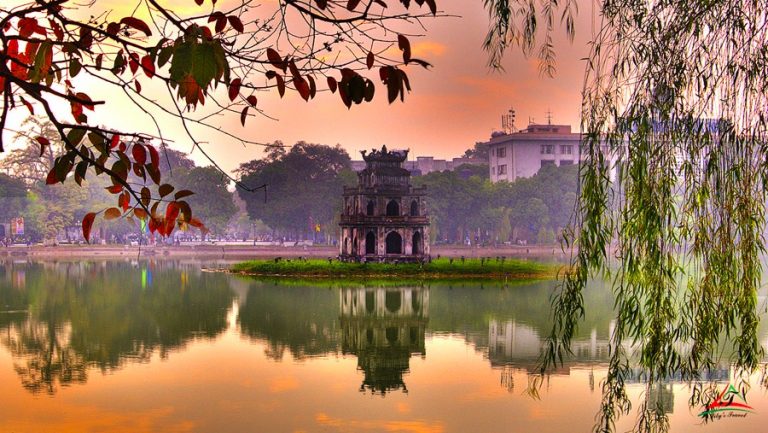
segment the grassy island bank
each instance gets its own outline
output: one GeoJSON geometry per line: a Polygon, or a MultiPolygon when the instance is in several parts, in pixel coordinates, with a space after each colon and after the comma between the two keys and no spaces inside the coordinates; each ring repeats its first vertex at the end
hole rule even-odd
{"type": "Polygon", "coordinates": [[[257,276],[314,278],[366,278],[385,279],[389,278],[428,279],[538,279],[555,277],[560,265],[510,259],[483,258],[454,259],[442,258],[423,264],[346,263],[336,260],[298,259],[252,260],[234,265],[231,270],[236,273],[257,276]]]}

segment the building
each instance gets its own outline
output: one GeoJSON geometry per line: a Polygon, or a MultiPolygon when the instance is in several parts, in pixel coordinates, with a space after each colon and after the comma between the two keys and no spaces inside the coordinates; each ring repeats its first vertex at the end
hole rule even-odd
{"type": "Polygon", "coordinates": [[[525,129],[512,133],[494,132],[489,142],[489,162],[490,178],[493,183],[503,180],[513,182],[519,178],[525,178],[530,177],[537,173],[541,167],[548,165],[563,166],[577,164],[584,158],[580,151],[581,133],[572,133],[570,125],[532,124],[525,129]]]}
{"type": "MultiPolygon", "coordinates": [[[[544,166],[564,166],[578,164],[588,156],[581,146],[582,134],[572,132],[570,125],[538,124],[530,124],[527,128],[514,132],[494,132],[488,142],[489,150],[489,162],[490,178],[492,182],[505,181],[513,182],[519,178],[525,178],[533,176],[544,166]]],[[[609,177],[612,181],[616,176],[618,156],[612,152],[606,142],[603,146],[603,154],[607,156],[610,166],[609,177]]]]}
{"type": "Polygon", "coordinates": [[[429,259],[429,219],[427,215],[425,198],[426,187],[415,188],[410,185],[410,172],[402,166],[407,157],[408,151],[388,151],[385,145],[380,151],[374,150],[369,154],[361,151],[367,167],[358,173],[358,186],[344,189],[343,198],[343,207],[340,223],[341,231],[340,244],[340,259],[345,261],[380,262],[419,262],[429,259]]]}

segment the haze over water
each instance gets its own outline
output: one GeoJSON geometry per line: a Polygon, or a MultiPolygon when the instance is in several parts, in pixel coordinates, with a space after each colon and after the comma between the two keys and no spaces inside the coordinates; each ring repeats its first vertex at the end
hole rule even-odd
{"type": "MultiPolygon", "coordinates": [[[[600,382],[605,375],[613,303],[608,286],[593,283],[586,295],[587,314],[573,348],[576,355],[546,378],[537,400],[526,393],[529,372],[534,371],[549,324],[549,298],[555,282],[529,282],[511,285],[471,283],[366,286],[337,280],[318,283],[257,281],[218,273],[200,272],[200,261],[141,261],[36,262],[8,261],[0,263],[0,431],[27,432],[151,432],[543,432],[590,431],[600,400],[600,382]]],[[[768,421],[768,398],[755,379],[746,401],[755,409],[744,418],[726,417],[702,424],[699,407],[689,408],[690,387],[677,381],[652,387],[650,397],[670,414],[672,432],[760,431],[768,421]]],[[[723,388],[732,378],[724,355],[721,366],[707,375],[723,388]]],[[[636,403],[646,387],[636,379],[627,388],[636,403]]],[[[635,421],[635,412],[621,419],[616,431],[626,431],[635,421]]],[[[768,333],[763,326],[760,338],[768,346],[768,333]]]]}

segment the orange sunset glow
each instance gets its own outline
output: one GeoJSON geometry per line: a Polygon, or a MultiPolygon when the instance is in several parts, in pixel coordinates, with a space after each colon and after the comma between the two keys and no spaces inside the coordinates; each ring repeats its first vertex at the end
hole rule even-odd
{"type": "MultiPolygon", "coordinates": [[[[315,99],[305,103],[296,92],[289,91],[282,100],[275,90],[258,92],[259,106],[265,115],[251,118],[243,128],[236,112],[217,116],[213,123],[236,136],[260,143],[271,143],[278,140],[289,146],[299,141],[332,145],[339,144],[349,152],[353,159],[359,159],[358,151],[387,144],[390,148],[410,148],[413,156],[429,155],[441,158],[456,157],[479,141],[486,141],[501,125],[500,116],[512,107],[517,111],[517,127],[525,127],[530,120],[544,124],[550,111],[553,123],[569,124],[578,129],[583,63],[580,59],[586,56],[593,10],[587,1],[578,14],[576,38],[572,44],[568,41],[562,28],[556,32],[557,74],[552,78],[540,74],[536,56],[526,58],[519,50],[510,50],[505,59],[503,72],[487,67],[488,55],[481,49],[489,19],[481,1],[447,0],[438,3],[444,17],[424,19],[426,31],[416,28],[418,37],[412,37],[414,57],[422,58],[435,65],[427,71],[415,65],[407,67],[413,88],[403,102],[388,104],[381,88],[372,103],[353,106],[348,110],[336,94],[330,94],[323,85],[315,99]]],[[[129,129],[138,127],[156,135],[154,122],[123,95],[92,79],[81,77],[74,80],[75,86],[84,86],[110,95],[107,105],[99,107],[92,115],[99,123],[109,127],[129,129]]],[[[233,170],[242,162],[263,157],[262,147],[252,145],[244,146],[230,137],[202,128],[193,128],[194,135],[204,144],[203,149],[225,170],[233,170]]],[[[210,164],[200,151],[194,151],[178,120],[159,112],[144,104],[162,126],[162,136],[176,149],[186,152],[200,165],[210,164]]],[[[110,10],[110,16],[119,16],[134,7],[112,0],[100,0],[87,12],[96,15],[110,10]]],[[[138,77],[144,87],[143,94],[150,99],[167,102],[167,91],[155,83],[138,77]]],[[[163,2],[178,8],[180,15],[194,12],[196,5],[191,1],[163,2]]],[[[17,110],[12,113],[10,124],[19,124],[27,113],[17,110]]],[[[226,99],[226,88],[221,86],[214,92],[214,97],[226,99]]],[[[270,2],[266,2],[253,13],[272,10],[270,2]]],[[[65,114],[68,106],[61,104],[60,111],[65,114]]],[[[136,16],[145,16],[141,6],[136,16]]],[[[205,107],[198,107],[197,114],[205,112],[205,107]]],[[[218,9],[227,7],[219,2],[218,9]]]]}

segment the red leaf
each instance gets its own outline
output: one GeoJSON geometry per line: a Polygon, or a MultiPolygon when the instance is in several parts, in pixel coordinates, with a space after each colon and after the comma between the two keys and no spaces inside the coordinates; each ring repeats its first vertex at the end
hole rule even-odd
{"type": "Polygon", "coordinates": [[[210,23],[218,20],[219,18],[220,17],[225,15],[223,13],[219,11],[214,11],[209,17],[207,22],[210,23]]]}
{"type": "Polygon", "coordinates": [[[64,37],[64,33],[60,25],[56,22],[49,18],[49,22],[51,26],[58,41],[61,41],[64,37]]]}
{"type": "Polygon", "coordinates": [[[398,46],[403,52],[403,57],[404,63],[409,63],[411,56],[411,49],[409,40],[403,35],[398,35],[398,46]]]}
{"type": "Polygon", "coordinates": [[[195,3],[199,6],[201,6],[203,4],[204,0],[195,0],[195,3]]]}
{"type": "Polygon", "coordinates": [[[113,207],[112,208],[108,208],[104,213],[104,219],[107,220],[112,220],[120,217],[121,213],[120,209],[113,207]]]}
{"type": "Polygon", "coordinates": [[[144,165],[146,162],[147,153],[145,147],[141,144],[137,143],[132,146],[132,154],[135,161],[139,164],[144,165]]]}
{"type": "Polygon", "coordinates": [[[33,18],[21,18],[19,21],[19,35],[23,38],[27,38],[36,32],[44,36],[46,35],[46,30],[38,24],[37,20],[33,18]]]}
{"type": "Polygon", "coordinates": [[[241,84],[241,79],[237,78],[231,81],[229,88],[229,97],[231,101],[234,101],[235,99],[238,95],[240,90],[241,84]]]}
{"type": "Polygon", "coordinates": [[[221,33],[224,29],[227,23],[227,21],[226,17],[222,14],[216,21],[215,28],[215,32],[217,33],[221,33]]]}
{"type": "Polygon", "coordinates": [[[151,36],[152,33],[148,25],[143,21],[137,18],[133,17],[125,17],[121,19],[120,23],[133,28],[137,30],[141,31],[147,35],[145,36],[151,36]]]}
{"type": "Polygon", "coordinates": [[[82,92],[79,92],[75,94],[75,96],[82,101],[86,101],[87,102],[83,103],[83,107],[89,110],[94,111],[95,107],[92,102],[93,102],[91,98],[86,94],[82,92]]]}
{"type": "Polygon", "coordinates": [[[145,210],[137,207],[138,208],[134,208],[133,213],[134,211],[134,216],[142,220],[144,220],[147,218],[147,214],[145,210]]]}
{"type": "Polygon", "coordinates": [[[115,35],[119,32],[120,26],[118,23],[114,22],[110,22],[107,26],[106,30],[108,34],[115,35]]]}
{"type": "Polygon", "coordinates": [[[305,101],[308,101],[310,94],[310,90],[309,85],[306,80],[302,77],[297,77],[299,78],[294,78],[293,83],[300,95],[305,101]]]}
{"type": "Polygon", "coordinates": [[[118,146],[120,138],[119,134],[115,134],[117,133],[113,134],[110,143],[110,148],[114,148],[118,146]]]}
{"type": "Polygon", "coordinates": [[[141,93],[142,88],[139,81],[137,80],[135,80],[134,83],[135,83],[136,91],[137,93],[141,93]]]}
{"type": "Polygon", "coordinates": [[[21,102],[26,106],[32,116],[33,114],[34,116],[35,112],[33,106],[27,100],[22,97],[20,97],[21,102]]]}
{"type": "Polygon", "coordinates": [[[347,4],[347,8],[349,11],[353,11],[359,4],[361,0],[349,0],[347,4]]]}
{"type": "Polygon", "coordinates": [[[202,27],[202,29],[203,35],[206,40],[210,41],[214,38],[213,37],[211,30],[207,27],[202,27]]]}
{"type": "Polygon", "coordinates": [[[46,178],[46,185],[51,185],[55,184],[59,181],[58,180],[56,176],[56,171],[54,166],[49,172],[46,178]]]}
{"type": "Polygon", "coordinates": [[[270,62],[274,67],[285,71],[287,66],[283,60],[280,56],[275,50],[271,48],[267,48],[267,57],[270,62]]]}
{"type": "Polygon", "coordinates": [[[180,211],[180,209],[176,201],[171,201],[168,205],[166,209],[166,222],[173,221],[174,221],[178,218],[180,211]]]}
{"type": "Polygon", "coordinates": [[[374,56],[372,52],[369,52],[367,56],[366,63],[366,65],[369,70],[372,69],[372,68],[374,64],[374,56]]]}
{"type": "Polygon", "coordinates": [[[123,191],[123,187],[121,184],[117,184],[106,188],[108,192],[112,193],[113,194],[117,194],[123,191]]]}
{"type": "Polygon", "coordinates": [[[241,21],[239,17],[232,15],[227,17],[227,19],[232,27],[240,33],[244,33],[244,26],[241,21]]]}
{"type": "Polygon", "coordinates": [[[165,220],[164,223],[165,227],[164,228],[164,236],[170,236],[172,233],[175,226],[175,220],[165,220]]]}
{"type": "Polygon", "coordinates": [[[432,14],[435,15],[436,15],[437,8],[435,0],[425,0],[425,1],[428,5],[432,14]]]}
{"type": "Polygon", "coordinates": [[[327,81],[329,88],[333,94],[334,93],[337,91],[338,84],[335,78],[331,77],[327,77],[327,81]]]}
{"type": "Polygon", "coordinates": [[[257,97],[254,95],[250,95],[247,97],[247,101],[250,105],[255,107],[257,104],[257,97]]]}
{"type": "Polygon", "coordinates": [[[128,210],[129,207],[130,209],[130,196],[128,192],[124,191],[120,196],[118,200],[118,205],[122,208],[124,212],[128,210]]]}
{"type": "Polygon", "coordinates": [[[189,190],[179,190],[174,196],[175,200],[179,200],[182,198],[184,198],[190,196],[194,194],[194,192],[189,190]]]}
{"type": "Polygon", "coordinates": [[[44,156],[45,149],[50,146],[50,142],[47,138],[42,136],[39,136],[35,138],[41,146],[40,157],[44,156]]]}
{"type": "Polygon", "coordinates": [[[316,89],[317,91],[316,84],[314,79],[311,75],[307,75],[307,77],[306,77],[309,82],[310,92],[310,98],[314,98],[316,94],[316,89]]]}
{"type": "Polygon", "coordinates": [[[279,75],[276,76],[277,81],[277,85],[279,94],[281,98],[284,96],[285,92],[285,83],[283,77],[279,75]]]}
{"type": "Polygon", "coordinates": [[[152,59],[149,55],[145,55],[141,60],[141,64],[145,74],[148,76],[146,77],[152,78],[155,74],[155,68],[154,63],[152,59]]]}
{"type": "Polygon", "coordinates": [[[154,146],[150,145],[146,145],[146,146],[148,150],[149,151],[151,164],[158,168],[159,165],[159,154],[157,150],[154,146]]]}
{"type": "Polygon", "coordinates": [[[132,74],[135,74],[137,71],[139,67],[139,62],[135,59],[133,57],[133,53],[129,61],[129,67],[131,71],[132,74]]]}
{"type": "Polygon", "coordinates": [[[247,106],[242,110],[240,118],[241,122],[242,125],[245,126],[245,122],[247,117],[247,114],[249,107],[247,106]]]}
{"type": "Polygon", "coordinates": [[[90,212],[83,217],[82,224],[83,235],[85,239],[89,244],[90,238],[91,231],[96,214],[92,212],[90,212]]]}
{"type": "Polygon", "coordinates": [[[323,10],[327,8],[328,0],[315,0],[315,2],[320,10],[323,10]]]}
{"type": "Polygon", "coordinates": [[[159,194],[161,198],[164,197],[169,194],[175,189],[172,185],[168,184],[163,184],[159,186],[158,191],[159,194]]]}

